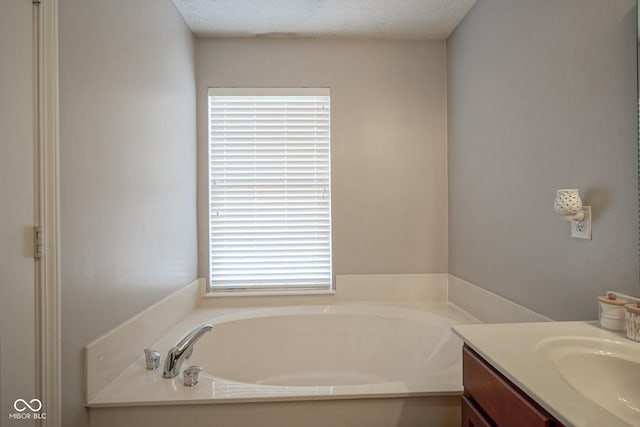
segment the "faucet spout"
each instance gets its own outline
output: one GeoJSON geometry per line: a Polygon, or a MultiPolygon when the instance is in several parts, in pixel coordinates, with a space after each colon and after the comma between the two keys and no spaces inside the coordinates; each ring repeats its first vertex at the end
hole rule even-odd
{"type": "Polygon", "coordinates": [[[176,345],[169,350],[165,360],[163,376],[165,378],[172,378],[178,375],[183,362],[191,356],[193,352],[193,348],[196,342],[207,332],[212,330],[213,326],[209,324],[202,324],[191,331],[181,339],[180,339],[176,345]]]}

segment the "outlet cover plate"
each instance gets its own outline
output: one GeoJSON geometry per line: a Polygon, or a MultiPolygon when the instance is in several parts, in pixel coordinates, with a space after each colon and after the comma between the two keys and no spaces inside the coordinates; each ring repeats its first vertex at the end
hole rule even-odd
{"type": "Polygon", "coordinates": [[[591,206],[583,206],[584,216],[583,221],[571,221],[571,238],[581,239],[592,240],[592,223],[591,206]]]}

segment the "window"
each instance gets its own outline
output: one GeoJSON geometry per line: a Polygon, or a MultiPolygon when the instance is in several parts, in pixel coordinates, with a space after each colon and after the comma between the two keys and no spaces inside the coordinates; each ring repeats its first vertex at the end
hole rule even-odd
{"type": "Polygon", "coordinates": [[[252,89],[210,88],[209,93],[209,245],[211,290],[236,290],[331,289],[330,166],[330,98],[328,89],[252,89]]]}

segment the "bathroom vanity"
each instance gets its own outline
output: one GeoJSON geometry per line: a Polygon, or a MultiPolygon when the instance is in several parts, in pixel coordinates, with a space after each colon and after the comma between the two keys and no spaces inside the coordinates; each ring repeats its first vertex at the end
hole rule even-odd
{"type": "Polygon", "coordinates": [[[524,323],[469,325],[457,325],[452,328],[465,342],[463,350],[463,366],[462,427],[469,427],[527,427],[532,426],[563,427],[627,427],[640,425],[640,354],[640,343],[630,341],[622,334],[604,330],[595,322],[542,322],[538,323],[524,323]]]}
{"type": "Polygon", "coordinates": [[[563,425],[526,394],[501,374],[467,345],[463,349],[463,378],[464,392],[461,403],[462,411],[462,427],[468,427],[514,426],[530,427],[558,427],[563,425]]]}

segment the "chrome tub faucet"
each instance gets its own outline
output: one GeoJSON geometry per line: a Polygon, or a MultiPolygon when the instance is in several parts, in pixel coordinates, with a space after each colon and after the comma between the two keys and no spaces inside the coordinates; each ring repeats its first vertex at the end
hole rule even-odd
{"type": "Polygon", "coordinates": [[[210,324],[202,324],[194,329],[185,336],[173,347],[169,350],[165,360],[163,376],[165,378],[172,378],[178,375],[184,360],[188,359],[192,354],[195,343],[201,338],[203,334],[209,331],[214,327],[210,324]]]}

